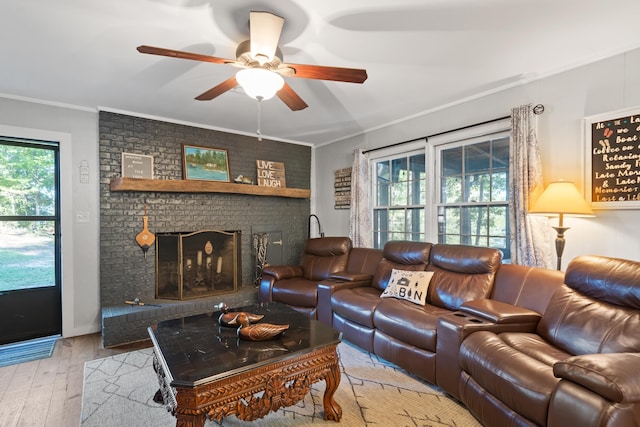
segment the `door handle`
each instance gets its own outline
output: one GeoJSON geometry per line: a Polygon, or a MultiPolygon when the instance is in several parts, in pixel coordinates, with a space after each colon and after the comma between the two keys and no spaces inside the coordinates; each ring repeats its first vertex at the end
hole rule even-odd
{"type": "Polygon", "coordinates": [[[281,240],[276,241],[272,242],[273,245],[283,245],[283,241],[281,240]]]}

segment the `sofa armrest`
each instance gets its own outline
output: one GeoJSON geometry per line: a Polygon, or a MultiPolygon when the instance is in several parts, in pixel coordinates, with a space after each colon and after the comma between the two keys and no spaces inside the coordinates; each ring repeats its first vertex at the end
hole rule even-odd
{"type": "Polygon", "coordinates": [[[333,312],[332,314],[331,298],[332,294],[339,289],[343,289],[359,287],[370,286],[371,280],[371,276],[365,280],[356,280],[354,274],[354,279],[350,281],[341,280],[336,278],[332,278],[326,279],[318,283],[317,290],[317,317],[319,321],[329,326],[332,326],[333,312]]]}
{"type": "Polygon", "coordinates": [[[276,280],[291,279],[289,278],[303,277],[304,272],[303,271],[302,266],[275,265],[267,265],[263,267],[262,274],[273,276],[276,280]]]}
{"type": "Polygon", "coordinates": [[[528,324],[533,323],[537,324],[541,317],[539,313],[525,308],[490,299],[481,299],[465,302],[461,306],[459,310],[490,321],[497,324],[506,324],[521,323],[528,324]]]}
{"type": "Polygon", "coordinates": [[[640,357],[640,353],[610,353],[608,354],[597,354],[574,356],[553,365],[553,374],[559,378],[569,380],[582,386],[610,401],[618,403],[640,403],[640,357]]]}
{"type": "Polygon", "coordinates": [[[331,278],[339,281],[352,282],[356,281],[359,282],[371,281],[373,275],[365,273],[356,273],[344,271],[339,271],[331,274],[331,278]]]}
{"type": "Polygon", "coordinates": [[[436,334],[437,338],[436,345],[436,384],[442,389],[456,399],[461,400],[459,385],[461,369],[458,359],[461,344],[466,337],[477,331],[490,331],[497,334],[505,332],[534,332],[540,316],[529,310],[496,301],[484,299],[463,303],[459,311],[441,315],[438,321],[436,334]]]}

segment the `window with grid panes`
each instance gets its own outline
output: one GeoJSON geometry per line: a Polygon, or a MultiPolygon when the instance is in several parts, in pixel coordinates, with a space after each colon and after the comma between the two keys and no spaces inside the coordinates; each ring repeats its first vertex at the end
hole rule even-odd
{"type": "Polygon", "coordinates": [[[509,136],[505,133],[458,143],[444,145],[436,147],[436,155],[439,160],[439,201],[437,205],[438,227],[438,242],[442,243],[492,247],[502,250],[504,260],[510,259],[509,204],[509,136]]]}
{"type": "Polygon", "coordinates": [[[375,177],[374,185],[373,231],[374,247],[382,248],[387,241],[394,240],[425,241],[425,213],[426,191],[425,155],[423,150],[418,151],[393,157],[376,159],[372,164],[373,170],[371,176],[375,177]]]}

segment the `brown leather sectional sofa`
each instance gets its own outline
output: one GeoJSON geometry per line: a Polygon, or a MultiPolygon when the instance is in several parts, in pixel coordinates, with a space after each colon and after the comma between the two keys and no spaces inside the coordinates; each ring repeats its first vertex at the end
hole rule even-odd
{"type": "Polygon", "coordinates": [[[281,301],[341,331],[345,339],[385,359],[434,384],[463,403],[480,422],[488,426],[640,426],[640,262],[593,256],[578,257],[570,263],[565,274],[557,271],[501,263],[501,253],[487,248],[414,242],[388,242],[383,249],[352,248],[350,240],[345,237],[307,240],[301,266],[268,266],[264,268],[259,294],[260,301],[281,301]],[[393,270],[433,271],[425,306],[401,299],[381,297],[393,270]]]}

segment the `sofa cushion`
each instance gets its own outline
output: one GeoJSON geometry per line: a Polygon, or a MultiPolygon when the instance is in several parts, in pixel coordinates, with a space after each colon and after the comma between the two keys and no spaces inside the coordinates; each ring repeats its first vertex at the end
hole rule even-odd
{"type": "Polygon", "coordinates": [[[491,292],[496,273],[500,265],[502,256],[500,251],[490,248],[459,245],[448,245],[442,244],[433,246],[427,271],[433,271],[434,273],[428,295],[428,303],[451,310],[458,310],[462,303],[477,299],[488,298],[491,292]]]}
{"type": "Polygon", "coordinates": [[[317,281],[304,279],[305,278],[294,278],[290,279],[278,280],[272,289],[272,296],[273,300],[294,306],[303,307],[316,307],[317,303],[317,281]]]}
{"type": "Polygon", "coordinates": [[[422,305],[426,305],[426,299],[430,281],[434,272],[418,271],[410,271],[393,269],[391,275],[388,285],[381,295],[382,298],[392,297],[406,300],[416,304],[422,305]]]}
{"type": "Polygon", "coordinates": [[[375,272],[379,262],[382,258],[382,249],[365,248],[353,247],[350,252],[348,261],[346,271],[350,273],[361,273],[369,275],[371,277],[375,272]]]}
{"type": "Polygon", "coordinates": [[[482,389],[503,403],[509,408],[534,423],[543,426],[547,424],[547,415],[551,394],[560,380],[554,376],[552,367],[510,346],[499,336],[489,331],[480,331],[472,334],[465,339],[461,345],[459,359],[461,366],[482,389]]]}
{"type": "Polygon", "coordinates": [[[553,296],[537,328],[537,333],[551,343],[565,351],[574,355],[623,352],[640,352],[640,312],[636,310],[605,303],[584,295],[566,286],[562,286],[553,296]]]}
{"type": "Polygon", "coordinates": [[[352,245],[351,240],[347,237],[321,237],[323,238],[306,239],[305,246],[302,256],[301,263],[304,279],[319,281],[329,278],[332,273],[345,270],[352,245]]]}
{"type": "Polygon", "coordinates": [[[424,271],[429,260],[430,252],[433,245],[431,243],[404,241],[390,241],[385,244],[383,251],[383,257],[379,262],[371,283],[372,286],[382,291],[387,287],[391,273],[394,268],[403,270],[420,271],[424,271]]]}
{"type": "Polygon", "coordinates": [[[589,297],[618,306],[640,309],[640,272],[639,263],[635,261],[600,256],[587,255],[577,257],[570,262],[565,273],[565,283],[571,288],[589,297]]]}
{"type": "Polygon", "coordinates": [[[543,339],[539,335],[532,333],[510,332],[500,333],[498,337],[508,345],[524,354],[549,366],[553,366],[557,362],[564,360],[572,356],[572,355],[552,345],[543,339]]]}
{"type": "Polygon", "coordinates": [[[436,331],[439,317],[451,311],[430,305],[421,306],[404,300],[390,298],[381,301],[377,306],[373,318],[373,322],[376,329],[407,344],[432,352],[436,352],[436,331]]]}
{"type": "Polygon", "coordinates": [[[373,317],[375,308],[382,300],[380,297],[381,291],[377,289],[367,286],[362,286],[349,289],[341,289],[334,292],[331,297],[331,302],[332,310],[346,320],[360,324],[369,328],[374,328],[373,317]]]}

